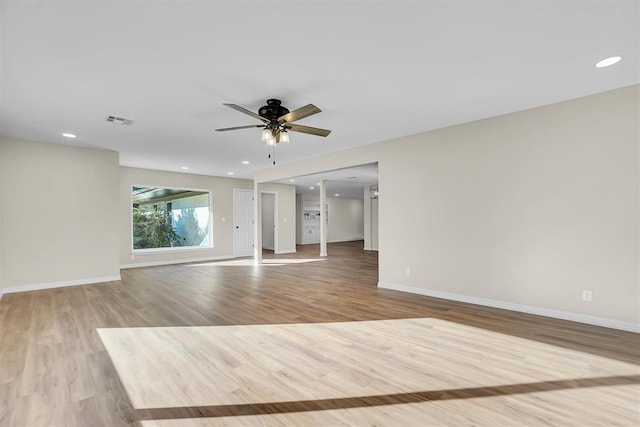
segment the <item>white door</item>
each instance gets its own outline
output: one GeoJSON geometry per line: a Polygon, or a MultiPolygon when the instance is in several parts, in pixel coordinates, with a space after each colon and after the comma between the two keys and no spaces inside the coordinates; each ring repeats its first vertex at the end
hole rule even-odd
{"type": "Polygon", "coordinates": [[[254,255],[254,209],[253,190],[234,189],[234,257],[250,256],[254,255]]]}

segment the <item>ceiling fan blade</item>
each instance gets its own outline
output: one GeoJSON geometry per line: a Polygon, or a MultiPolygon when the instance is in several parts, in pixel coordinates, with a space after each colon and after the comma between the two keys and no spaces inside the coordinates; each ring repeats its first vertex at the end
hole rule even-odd
{"type": "Polygon", "coordinates": [[[216,129],[214,130],[219,131],[228,131],[241,129],[256,128],[261,128],[265,126],[261,124],[257,124],[259,125],[249,125],[233,127],[216,129]]]}
{"type": "Polygon", "coordinates": [[[235,104],[225,103],[223,105],[236,110],[243,113],[255,118],[265,123],[268,123],[269,121],[263,117],[249,110],[235,104]]]}
{"type": "Polygon", "coordinates": [[[305,133],[325,137],[327,136],[332,132],[329,130],[318,128],[300,125],[294,124],[286,124],[285,127],[289,130],[296,132],[305,133]]]}
{"type": "Polygon", "coordinates": [[[312,115],[321,112],[319,108],[312,104],[307,105],[302,107],[288,113],[278,118],[278,122],[282,123],[285,122],[290,123],[312,115]]]}

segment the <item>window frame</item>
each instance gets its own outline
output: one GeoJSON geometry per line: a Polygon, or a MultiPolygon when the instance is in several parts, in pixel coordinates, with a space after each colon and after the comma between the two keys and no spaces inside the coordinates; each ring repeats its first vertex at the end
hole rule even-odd
{"type": "Polygon", "coordinates": [[[130,197],[129,206],[129,220],[130,242],[130,255],[152,254],[171,253],[190,252],[206,250],[210,250],[214,248],[213,221],[214,217],[213,206],[213,191],[209,189],[193,188],[174,186],[144,185],[142,184],[133,184],[129,186],[130,197]],[[161,188],[175,190],[179,190],[200,192],[208,194],[209,202],[209,244],[205,246],[184,246],[170,247],[134,249],[133,222],[133,187],[161,188]]]}

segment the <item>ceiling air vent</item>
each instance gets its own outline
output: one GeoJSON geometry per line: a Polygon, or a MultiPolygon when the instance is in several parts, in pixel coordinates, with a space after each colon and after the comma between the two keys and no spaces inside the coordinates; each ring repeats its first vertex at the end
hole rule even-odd
{"type": "Polygon", "coordinates": [[[115,116],[107,116],[106,121],[111,123],[123,125],[130,126],[134,123],[134,120],[115,116]]]}

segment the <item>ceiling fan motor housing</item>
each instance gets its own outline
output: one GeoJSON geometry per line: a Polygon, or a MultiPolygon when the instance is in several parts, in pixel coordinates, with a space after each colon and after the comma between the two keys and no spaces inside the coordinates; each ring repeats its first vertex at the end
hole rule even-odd
{"type": "Polygon", "coordinates": [[[258,110],[258,114],[262,117],[266,118],[270,121],[277,121],[278,118],[290,112],[287,108],[281,106],[281,101],[277,99],[267,99],[267,105],[263,106],[258,110]]]}

